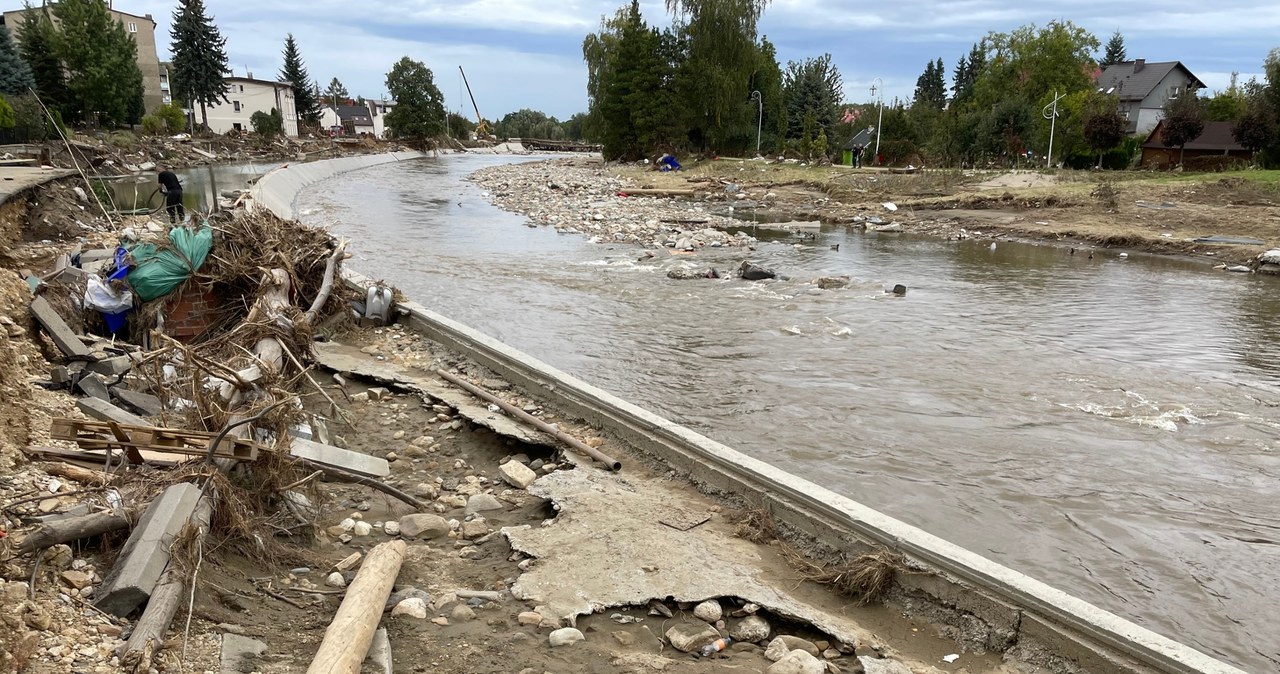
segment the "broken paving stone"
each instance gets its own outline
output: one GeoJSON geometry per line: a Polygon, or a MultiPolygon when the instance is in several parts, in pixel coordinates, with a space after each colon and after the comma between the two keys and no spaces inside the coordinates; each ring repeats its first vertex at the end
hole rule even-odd
{"type": "Polygon", "coordinates": [[[575,628],[562,628],[552,632],[549,636],[549,642],[552,647],[557,647],[571,645],[585,640],[584,634],[575,628]]]}
{"type": "Polygon", "coordinates": [[[825,663],[813,655],[803,650],[792,650],[766,670],[767,674],[825,674],[827,667],[825,663]]]}
{"type": "Polygon", "coordinates": [[[447,536],[451,529],[448,522],[438,515],[428,514],[411,514],[400,518],[399,523],[401,535],[406,538],[418,538],[431,539],[447,536]]]}
{"type": "Polygon", "coordinates": [[[703,647],[720,638],[719,632],[710,625],[700,622],[678,623],[666,631],[665,636],[674,648],[680,651],[688,653],[699,651],[703,647]]]}
{"type": "Polygon", "coordinates": [[[537,479],[537,474],[527,466],[516,461],[509,461],[499,467],[499,471],[506,482],[515,487],[521,489],[525,489],[537,479]]]}
{"type": "Polygon", "coordinates": [[[693,610],[694,616],[708,623],[714,623],[722,619],[723,615],[723,611],[718,601],[714,600],[708,600],[698,604],[693,610]]]}
{"type": "Polygon", "coordinates": [[[908,674],[912,671],[911,668],[896,660],[887,658],[877,658],[869,656],[861,656],[857,659],[861,664],[865,674],[908,674]]]}
{"type": "Polygon", "coordinates": [[[482,493],[471,497],[468,501],[465,510],[466,513],[486,512],[504,510],[505,508],[502,503],[492,495],[482,493]]]}
{"type": "Polygon", "coordinates": [[[422,598],[412,597],[399,602],[392,610],[392,616],[406,616],[417,619],[426,619],[427,615],[427,607],[426,603],[422,598]]]}
{"type": "Polygon", "coordinates": [[[83,589],[93,584],[93,574],[75,570],[68,570],[61,573],[62,579],[75,589],[83,589]]]}

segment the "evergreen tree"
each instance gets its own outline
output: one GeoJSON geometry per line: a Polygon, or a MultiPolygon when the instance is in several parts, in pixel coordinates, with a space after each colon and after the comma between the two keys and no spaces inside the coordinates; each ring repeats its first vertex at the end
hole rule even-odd
{"type": "Polygon", "coordinates": [[[1116,64],[1127,61],[1127,52],[1123,36],[1118,29],[1108,41],[1103,58],[1099,62],[1099,67],[1103,69],[1116,64]]]}
{"type": "Polygon", "coordinates": [[[173,57],[172,76],[173,94],[192,108],[198,103],[200,108],[202,122],[207,126],[207,106],[230,101],[226,96],[227,86],[225,78],[229,72],[228,57],[225,50],[226,38],[222,36],[210,17],[206,15],[203,0],[180,0],[180,5],[173,13],[173,24],[170,32],[173,57]]]}
{"type": "Polygon", "coordinates": [[[55,41],[55,52],[61,60],[67,76],[69,95],[66,113],[74,120],[85,122],[96,119],[100,123],[136,123],[141,117],[143,92],[142,75],[137,65],[137,46],[132,35],[127,32],[123,24],[112,19],[105,4],[97,0],[62,0],[53,6],[53,13],[59,23],[55,41]]]}
{"type": "Polygon", "coordinates": [[[295,39],[291,33],[287,37],[283,53],[284,63],[279,75],[281,81],[289,83],[293,89],[295,108],[299,120],[310,125],[318,124],[320,117],[320,100],[305,67],[295,39]]]}
{"type": "Polygon", "coordinates": [[[12,96],[21,95],[27,93],[29,88],[34,88],[35,84],[31,69],[21,57],[6,26],[0,24],[0,94],[12,96]]]}
{"type": "Polygon", "coordinates": [[[670,111],[672,107],[671,93],[664,80],[662,35],[646,25],[640,14],[638,0],[633,0],[624,18],[616,48],[616,60],[612,68],[612,75],[600,103],[604,153],[607,158],[636,159],[654,153],[668,138],[670,111]]]}
{"type": "Polygon", "coordinates": [[[914,105],[940,110],[946,106],[945,68],[940,57],[936,62],[928,62],[925,70],[917,80],[914,101],[914,105]]]}
{"type": "Polygon", "coordinates": [[[982,74],[986,66],[986,49],[979,44],[974,44],[971,48],[969,55],[960,59],[955,72],[955,80],[953,88],[953,101],[958,103],[966,102],[971,98],[975,83],[982,74]]]}
{"type": "Polygon", "coordinates": [[[339,105],[350,98],[350,94],[343,84],[334,76],[323,94],[326,103],[333,105],[339,105]]]}
{"type": "Polygon", "coordinates": [[[33,8],[29,2],[25,6],[24,20],[19,35],[21,56],[31,69],[37,94],[49,109],[60,116],[68,98],[68,92],[63,68],[55,49],[57,36],[47,6],[33,8]]]}
{"type": "Polygon", "coordinates": [[[784,76],[784,90],[787,102],[788,128],[788,138],[801,137],[806,130],[806,122],[812,114],[812,128],[807,129],[810,140],[816,137],[820,132],[832,137],[838,116],[838,109],[843,93],[842,77],[833,64],[831,54],[825,54],[820,57],[807,59],[803,62],[790,61],[784,76]]]}
{"type": "Polygon", "coordinates": [[[442,94],[434,82],[432,71],[422,63],[405,56],[396,63],[386,77],[386,84],[389,95],[396,101],[396,106],[386,114],[385,122],[387,127],[395,137],[423,140],[442,134],[445,128],[445,113],[442,94]]]}

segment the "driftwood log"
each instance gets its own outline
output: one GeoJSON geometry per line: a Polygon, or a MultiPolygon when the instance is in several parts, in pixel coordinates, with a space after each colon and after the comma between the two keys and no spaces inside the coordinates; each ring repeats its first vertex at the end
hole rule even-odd
{"type": "Polygon", "coordinates": [[[110,532],[128,529],[133,518],[130,513],[100,512],[53,521],[43,524],[19,542],[17,549],[20,554],[32,552],[54,545],[88,538],[110,532]]]}
{"type": "Polygon", "coordinates": [[[407,546],[403,540],[394,540],[375,547],[369,554],[348,589],[342,603],[339,607],[306,674],[358,674],[366,657],[386,604],[407,552],[407,546]]]}

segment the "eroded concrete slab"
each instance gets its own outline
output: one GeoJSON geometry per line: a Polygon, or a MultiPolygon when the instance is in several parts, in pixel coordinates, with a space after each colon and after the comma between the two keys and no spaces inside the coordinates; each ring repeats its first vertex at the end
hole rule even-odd
{"type": "Polygon", "coordinates": [[[732,526],[720,515],[685,532],[660,523],[662,515],[676,509],[691,512],[708,512],[708,504],[649,479],[633,483],[624,475],[583,468],[546,475],[528,488],[530,493],[550,500],[561,508],[557,517],[546,526],[503,529],[513,549],[537,558],[537,563],[510,588],[515,597],[546,606],[557,616],[568,620],[612,607],[647,604],[650,599],[672,597],[678,601],[697,602],[716,597],[740,597],[789,618],[809,623],[836,639],[849,643],[867,643],[872,634],[851,620],[803,602],[781,588],[795,584],[781,577],[791,574],[762,559],[757,546],[734,535],[732,526]]]}
{"type": "Polygon", "coordinates": [[[514,438],[529,444],[555,446],[555,440],[547,435],[513,420],[499,412],[491,412],[486,405],[481,403],[464,391],[446,386],[438,379],[426,371],[377,360],[353,347],[332,342],[314,344],[317,361],[327,369],[402,389],[424,394],[456,409],[461,416],[478,425],[488,428],[498,434],[514,438]]]}

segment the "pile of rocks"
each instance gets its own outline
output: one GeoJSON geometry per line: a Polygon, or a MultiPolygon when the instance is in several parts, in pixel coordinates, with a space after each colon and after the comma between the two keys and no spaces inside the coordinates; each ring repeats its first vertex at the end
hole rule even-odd
{"type": "Polygon", "coordinates": [[[742,222],[712,212],[711,202],[725,198],[723,190],[717,187],[691,193],[692,198],[648,197],[624,197],[630,187],[621,178],[611,177],[600,170],[558,162],[494,166],[473,174],[470,179],[488,191],[490,198],[502,208],[525,215],[535,224],[554,227],[560,233],[588,235],[596,243],[624,243],[689,251],[702,247],[748,247],[757,243],[754,238],[741,232],[730,233],[722,230],[742,226],[742,222]]]}

